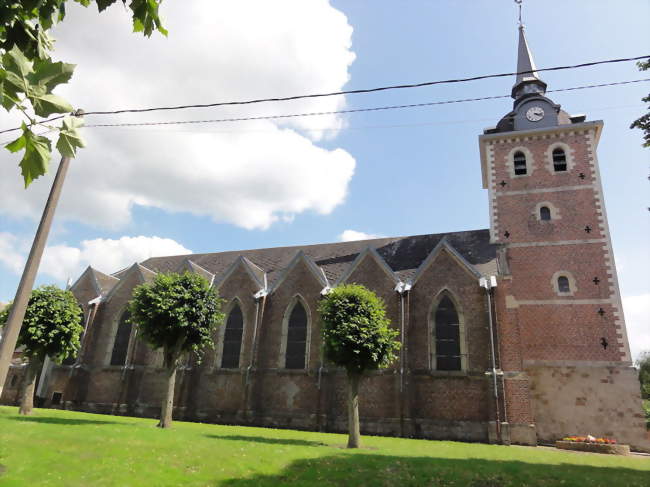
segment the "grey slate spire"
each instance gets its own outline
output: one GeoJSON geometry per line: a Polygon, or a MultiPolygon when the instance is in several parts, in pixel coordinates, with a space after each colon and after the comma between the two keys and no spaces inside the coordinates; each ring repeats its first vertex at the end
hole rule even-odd
{"type": "Polygon", "coordinates": [[[524,24],[519,24],[519,31],[518,53],[517,64],[517,72],[533,71],[529,73],[517,75],[516,82],[512,89],[512,98],[517,99],[525,95],[532,94],[544,94],[547,86],[539,77],[536,71],[536,67],[525,34],[524,24]]]}

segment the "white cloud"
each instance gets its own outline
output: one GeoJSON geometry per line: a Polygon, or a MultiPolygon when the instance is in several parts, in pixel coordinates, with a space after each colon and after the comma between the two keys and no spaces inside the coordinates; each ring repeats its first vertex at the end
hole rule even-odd
{"type": "MultiPolygon", "coordinates": [[[[85,240],[81,242],[79,248],[63,244],[46,247],[40,267],[38,272],[60,280],[65,280],[78,277],[84,268],[90,265],[106,273],[112,273],[135,262],[141,262],[150,257],[172,255],[190,254],[193,252],[175,241],[167,238],[138,236],[134,237],[125,236],[118,239],[101,239],[85,240]]],[[[19,245],[20,240],[12,234],[0,234],[0,263],[4,264],[7,268],[17,274],[21,273],[24,260],[23,253],[19,245]],[[6,255],[13,256],[15,260],[2,258],[6,255]]]]}
{"type": "Polygon", "coordinates": [[[0,232],[0,263],[6,267],[11,271],[15,273],[20,273],[25,263],[24,250],[24,244],[15,235],[5,232],[0,232]]]}
{"type": "MultiPolygon", "coordinates": [[[[348,69],[355,57],[350,48],[352,29],[345,16],[323,0],[240,0],[236,2],[195,1],[189,2],[163,2],[162,12],[170,33],[168,39],[156,34],[147,40],[132,32],[127,12],[117,5],[99,16],[94,9],[70,8],[68,16],[54,34],[58,38],[56,57],[79,65],[71,83],[59,91],[76,105],[89,110],[212,102],[341,90],[349,78],[348,69]]],[[[343,127],[344,118],[330,116],[249,122],[242,124],[195,125],[140,129],[97,128],[84,130],[88,144],[71,166],[57,214],[60,218],[110,228],[120,228],[130,223],[134,204],[211,217],[214,221],[231,223],[246,228],[266,228],[277,220],[289,220],[296,214],[311,210],[325,215],[344,201],[355,164],[353,157],[342,149],[323,149],[315,144],[322,132],[309,132],[310,125],[343,127]]],[[[87,116],[87,124],[149,120],[180,120],[336,110],[346,105],[343,96],[285,102],[107,118],[87,116]]],[[[39,179],[28,191],[23,191],[16,156],[0,150],[0,212],[16,217],[39,217],[52,177],[39,179]]]]}
{"type": "Polygon", "coordinates": [[[364,240],[380,238],[384,237],[380,235],[371,234],[349,229],[342,232],[339,236],[339,240],[345,242],[349,241],[364,240]]]}
{"type": "Polygon", "coordinates": [[[636,360],[641,352],[646,351],[650,351],[650,293],[640,295],[623,297],[623,306],[629,341],[633,360],[636,360]]]}

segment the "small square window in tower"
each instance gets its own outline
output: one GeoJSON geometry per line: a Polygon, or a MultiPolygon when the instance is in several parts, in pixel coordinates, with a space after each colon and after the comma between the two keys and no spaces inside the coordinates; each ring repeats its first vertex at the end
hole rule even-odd
{"type": "Polygon", "coordinates": [[[551,212],[549,208],[545,206],[541,206],[539,210],[540,215],[540,220],[543,221],[550,221],[551,219],[551,212]]]}
{"type": "Polygon", "coordinates": [[[514,173],[516,175],[527,175],[526,157],[524,153],[519,151],[513,155],[514,173]]]}
{"type": "Polygon", "coordinates": [[[555,148],[552,153],[553,161],[554,172],[563,172],[567,170],[567,166],[566,155],[564,150],[560,148],[555,148]]]}
{"type": "Polygon", "coordinates": [[[569,293],[571,292],[569,279],[565,276],[559,276],[558,279],[558,291],[561,293],[569,293]]]}

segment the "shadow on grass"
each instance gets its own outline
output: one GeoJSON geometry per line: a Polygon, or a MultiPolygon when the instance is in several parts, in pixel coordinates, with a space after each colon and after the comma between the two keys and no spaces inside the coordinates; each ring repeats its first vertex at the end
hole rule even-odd
{"type": "Polygon", "coordinates": [[[599,487],[647,487],[650,472],[622,467],[601,467],[561,463],[555,464],[536,464],[512,460],[452,459],[429,457],[405,457],[361,454],[355,453],[300,460],[295,461],[277,475],[258,475],[242,479],[223,480],[219,485],[231,487],[268,487],[280,485],[357,486],[416,486],[457,487],[461,486],[478,487],[517,487],[521,486],[536,487],[554,487],[560,485],[564,487],[599,487]]]}
{"type": "Polygon", "coordinates": [[[205,436],[209,438],[218,439],[240,441],[244,441],[261,443],[290,445],[299,446],[310,446],[314,447],[327,446],[331,446],[321,442],[293,439],[271,438],[254,436],[232,435],[222,435],[210,434],[205,436]]]}
{"type": "Polygon", "coordinates": [[[3,419],[5,419],[22,422],[29,422],[50,424],[63,425],[95,425],[118,424],[126,424],[113,421],[100,420],[80,419],[65,418],[49,417],[45,416],[41,417],[37,416],[9,416],[3,419]]]}

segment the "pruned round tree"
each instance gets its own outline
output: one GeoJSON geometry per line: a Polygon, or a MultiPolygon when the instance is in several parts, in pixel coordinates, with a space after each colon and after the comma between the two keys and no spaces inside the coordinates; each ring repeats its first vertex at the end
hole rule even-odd
{"type": "Polygon", "coordinates": [[[324,297],[319,306],[319,311],[322,323],[322,334],[326,358],[336,365],[346,369],[348,382],[348,427],[349,431],[348,448],[360,448],[359,410],[359,385],[364,374],[369,371],[388,367],[397,357],[396,353],[402,345],[396,339],[398,332],[390,327],[390,322],[386,315],[384,302],[375,293],[360,285],[349,284],[340,286],[332,290],[324,297]]]}
{"type": "MultiPolygon", "coordinates": [[[[18,338],[17,347],[22,347],[22,356],[28,359],[28,364],[20,386],[20,406],[19,413],[25,415],[31,414],[33,407],[34,390],[36,377],[46,357],[58,363],[76,354],[80,345],[80,337],[83,331],[83,312],[76,299],[72,293],[51,285],[37,288],[32,291],[27,307],[21,330],[18,338]]],[[[0,323],[4,325],[8,318],[11,308],[11,304],[0,312],[0,323]]]]}
{"type": "Polygon", "coordinates": [[[166,391],[162,402],[159,427],[168,428],[172,423],[175,380],[179,360],[184,354],[194,352],[199,359],[205,350],[214,349],[213,335],[216,328],[222,323],[224,315],[221,311],[222,301],[215,290],[204,277],[187,272],[183,274],[165,273],[157,274],[153,281],[136,287],[129,305],[130,321],[137,326],[141,337],[154,349],[162,348],[166,373],[166,391]]]}

